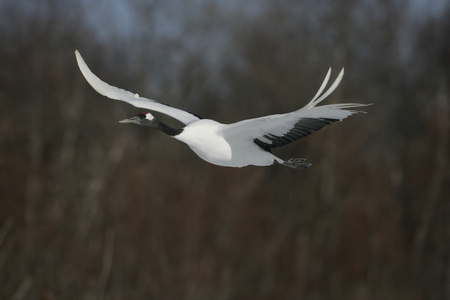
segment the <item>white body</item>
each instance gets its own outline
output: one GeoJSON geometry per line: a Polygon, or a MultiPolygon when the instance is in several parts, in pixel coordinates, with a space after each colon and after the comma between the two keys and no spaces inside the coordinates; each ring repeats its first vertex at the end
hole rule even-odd
{"type": "Polygon", "coordinates": [[[212,120],[201,120],[187,125],[184,129],[182,133],[174,137],[174,138],[187,144],[199,157],[208,162],[219,166],[236,167],[243,167],[248,165],[263,166],[267,166],[273,164],[275,159],[282,164],[283,161],[275,156],[271,153],[262,149],[253,142],[253,138],[237,135],[230,136],[225,138],[226,129],[229,125],[222,124],[212,120]]]}

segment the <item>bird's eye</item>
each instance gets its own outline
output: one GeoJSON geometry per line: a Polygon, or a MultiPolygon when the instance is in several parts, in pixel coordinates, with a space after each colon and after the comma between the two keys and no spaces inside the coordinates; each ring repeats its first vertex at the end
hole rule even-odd
{"type": "Polygon", "coordinates": [[[146,113],[141,113],[137,115],[140,119],[145,119],[146,117],[146,113]]]}

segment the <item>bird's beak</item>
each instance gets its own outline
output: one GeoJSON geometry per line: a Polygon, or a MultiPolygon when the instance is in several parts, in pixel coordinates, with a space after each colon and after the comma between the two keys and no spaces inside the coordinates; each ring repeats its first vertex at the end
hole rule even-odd
{"type": "Polygon", "coordinates": [[[129,118],[131,119],[125,119],[118,122],[120,123],[136,123],[134,119],[135,118],[129,118]]]}

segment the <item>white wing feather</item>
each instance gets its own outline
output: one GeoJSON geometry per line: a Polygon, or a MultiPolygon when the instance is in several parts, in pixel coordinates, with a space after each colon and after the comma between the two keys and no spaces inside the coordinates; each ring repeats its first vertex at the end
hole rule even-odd
{"type": "Polygon", "coordinates": [[[315,100],[319,97],[326,86],[329,80],[331,73],[331,68],[329,68],[329,69],[324,80],[316,94],[308,104],[309,105],[314,106],[313,104],[315,100]]]}
{"type": "Polygon", "coordinates": [[[159,112],[178,120],[186,125],[199,120],[198,117],[188,112],[162,104],[154,100],[141,97],[137,94],[112,86],[103,81],[94,74],[91,71],[78,51],[77,49],[75,53],[78,65],[85,78],[88,82],[98,93],[111,99],[123,101],[137,107],[159,112]]]}
{"type": "Polygon", "coordinates": [[[344,73],[344,69],[343,68],[334,82],[330,87],[320,98],[316,99],[322,92],[324,88],[328,82],[330,76],[331,68],[330,68],[325,79],[316,95],[315,96],[306,106],[307,107],[313,107],[315,106],[322,101],[332,93],[337,87],[340,83],[343,77],[344,73]]]}

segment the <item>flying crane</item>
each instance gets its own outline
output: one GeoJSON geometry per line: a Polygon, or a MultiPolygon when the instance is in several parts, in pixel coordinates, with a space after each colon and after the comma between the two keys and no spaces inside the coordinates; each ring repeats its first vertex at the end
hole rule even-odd
{"type": "Polygon", "coordinates": [[[339,74],[333,84],[322,94],[330,78],[331,67],[318,91],[311,101],[302,108],[295,111],[283,114],[277,114],[245,120],[229,124],[223,124],[210,119],[203,119],[193,114],[177,108],[162,104],[154,100],[142,97],[137,94],[109,85],[93,74],[78,51],[75,52],[79,68],[87,81],[98,93],[111,99],[122,101],[137,107],[164,114],[177,120],[186,125],[181,128],[174,128],[157,119],[150,112],[142,113],[128,119],[120,121],[120,123],[132,123],[157,129],[174,138],[188,145],[200,158],[214,165],[230,167],[242,167],[250,165],[259,166],[267,166],[275,164],[279,164],[293,168],[308,168],[311,164],[305,162],[306,158],[293,158],[286,160],[279,158],[272,153],[272,149],[286,145],[311,134],[312,131],[317,131],[325,126],[337,121],[341,121],[351,115],[363,112],[350,109],[364,106],[368,104],[351,103],[335,104],[316,106],[334,91],[342,80],[344,68],[339,74]]]}

